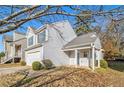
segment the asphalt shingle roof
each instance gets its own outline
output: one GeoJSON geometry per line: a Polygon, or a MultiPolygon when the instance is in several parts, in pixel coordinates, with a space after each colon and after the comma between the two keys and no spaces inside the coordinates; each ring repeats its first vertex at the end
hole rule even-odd
{"type": "Polygon", "coordinates": [[[94,32],[90,33],[88,33],[77,37],[75,38],[64,46],[63,49],[66,49],[76,46],[74,47],[79,46],[84,46],[89,45],[94,42],[95,42],[95,41],[97,37],[96,33],[94,32]]]}

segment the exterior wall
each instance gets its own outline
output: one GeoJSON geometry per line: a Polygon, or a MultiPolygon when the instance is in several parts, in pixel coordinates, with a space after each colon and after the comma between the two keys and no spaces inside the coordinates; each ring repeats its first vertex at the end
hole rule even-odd
{"type": "Polygon", "coordinates": [[[27,39],[26,38],[15,42],[16,45],[21,45],[21,59],[24,60],[25,60],[25,50],[27,47],[27,39]]]}
{"type": "Polygon", "coordinates": [[[12,44],[11,46],[10,42],[5,42],[5,56],[6,54],[5,59],[12,57],[13,54],[12,53],[13,49],[12,51],[12,44]]]}
{"type": "MultiPolygon", "coordinates": [[[[99,58],[99,60],[103,59],[103,55],[101,50],[95,50],[96,56],[97,61],[99,58]]],[[[95,48],[100,49],[102,48],[101,43],[99,38],[98,37],[94,43],[95,47],[95,48]]]]}
{"type": "MultiPolygon", "coordinates": [[[[63,43],[65,44],[66,42],[66,44],[76,37],[77,37],[77,36],[69,22],[70,21],[64,20],[66,21],[57,22],[52,24],[52,26],[49,26],[52,28],[57,31],[57,33],[61,34],[61,37],[63,37],[63,43]]],[[[62,41],[61,38],[60,40],[62,41]]]]}
{"type": "Polygon", "coordinates": [[[13,38],[14,41],[24,38],[25,38],[25,35],[19,34],[15,32],[13,34],[14,37],[13,38]]]}
{"type": "MultiPolygon", "coordinates": [[[[27,40],[26,40],[26,36],[15,32],[13,33],[13,40],[14,40],[14,43],[15,45],[21,45],[21,51],[20,51],[21,53],[20,54],[21,54],[21,60],[25,60],[25,53],[24,50],[26,49],[27,46],[27,40]]],[[[13,54],[14,57],[15,53],[13,54]]],[[[13,47],[16,47],[13,45],[13,47]]],[[[15,48],[14,48],[15,49],[15,48]]],[[[14,51],[13,52],[14,52],[14,51]]],[[[15,51],[16,52],[16,51],[15,51]]]]}
{"type": "Polygon", "coordinates": [[[101,49],[101,43],[99,38],[98,37],[94,43],[95,47],[95,48],[100,49],[101,49]]]}
{"type": "Polygon", "coordinates": [[[48,40],[49,41],[45,42],[44,47],[44,55],[46,59],[49,59],[53,61],[55,65],[59,66],[62,65],[67,65],[69,64],[69,60],[70,60],[68,55],[64,52],[62,50],[63,46],[76,37],[76,35],[74,31],[70,25],[67,21],[62,21],[64,22],[59,22],[61,23],[57,22],[57,23],[52,25],[53,26],[49,26],[47,27],[48,33],[48,40]]]}

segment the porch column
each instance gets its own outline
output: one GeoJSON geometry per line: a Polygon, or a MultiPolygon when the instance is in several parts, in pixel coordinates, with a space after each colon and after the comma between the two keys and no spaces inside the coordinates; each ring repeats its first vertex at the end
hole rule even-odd
{"type": "Polygon", "coordinates": [[[15,44],[13,42],[13,57],[12,55],[13,59],[13,63],[14,63],[14,59],[15,53],[15,44]]]}
{"type": "Polygon", "coordinates": [[[99,50],[98,55],[98,68],[100,68],[100,56],[101,50],[99,50]]]}
{"type": "Polygon", "coordinates": [[[76,67],[78,64],[77,62],[78,58],[78,51],[79,50],[75,49],[75,61],[76,67]]]}
{"type": "Polygon", "coordinates": [[[92,68],[94,71],[95,67],[95,47],[93,43],[92,48],[92,68]]]}

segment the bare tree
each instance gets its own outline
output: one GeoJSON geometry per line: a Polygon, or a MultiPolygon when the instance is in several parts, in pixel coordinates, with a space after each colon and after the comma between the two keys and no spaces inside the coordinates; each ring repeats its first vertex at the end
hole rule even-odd
{"type": "MultiPolygon", "coordinates": [[[[19,28],[25,28],[25,24],[34,20],[41,23],[51,23],[49,22],[60,20],[60,18],[65,19],[70,19],[74,22],[73,26],[76,31],[81,33],[86,32],[94,31],[99,34],[100,38],[103,43],[101,44],[105,44],[104,42],[109,39],[112,40],[113,46],[117,48],[119,52],[120,51],[122,51],[119,49],[122,49],[121,39],[122,35],[124,32],[123,23],[124,25],[124,6],[119,6],[115,8],[106,10],[106,9],[103,8],[107,6],[81,6],[75,5],[71,6],[63,5],[65,6],[55,5],[56,6],[47,5],[43,6],[39,5],[34,5],[36,6],[0,6],[0,34],[1,34],[15,30],[19,28]],[[103,22],[98,22],[99,20],[103,20],[103,22]],[[98,24],[94,26],[93,23],[98,24]],[[108,22],[105,23],[106,20],[108,20],[108,22]],[[101,17],[100,18],[100,19],[97,18],[101,17]],[[104,32],[103,30],[104,27],[104,32]]],[[[32,24],[34,24],[33,22],[32,24]]]]}
{"type": "MultiPolygon", "coordinates": [[[[103,10],[103,6],[95,6],[99,8],[97,9],[96,10],[96,11],[88,9],[89,6],[59,6],[55,5],[57,6],[52,6],[48,5],[44,6],[36,5],[38,6],[2,6],[0,7],[1,11],[0,16],[1,16],[0,21],[0,34],[15,30],[16,29],[20,27],[27,22],[28,22],[35,19],[38,20],[40,19],[40,21],[44,21],[45,19],[43,18],[47,17],[46,18],[50,16],[55,17],[57,17],[53,15],[61,15],[69,17],[67,16],[69,16],[77,18],[79,20],[80,18],[80,21],[76,24],[81,24],[81,22],[84,26],[84,23],[86,27],[90,27],[91,24],[89,24],[91,20],[92,20],[97,16],[105,16],[114,15],[114,16],[118,14],[119,13],[123,13],[124,11],[124,10],[123,6],[117,8],[112,10],[107,11],[103,10]],[[69,10],[70,8],[70,12],[69,10]]],[[[118,20],[120,20],[119,18],[118,20]]],[[[94,9],[94,6],[93,7],[94,9]]]]}

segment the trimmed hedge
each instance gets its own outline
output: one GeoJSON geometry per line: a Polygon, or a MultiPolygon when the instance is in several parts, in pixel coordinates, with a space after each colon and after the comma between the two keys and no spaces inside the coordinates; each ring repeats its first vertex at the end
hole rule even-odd
{"type": "Polygon", "coordinates": [[[25,66],[26,64],[26,62],[21,60],[20,63],[21,66],[25,66]]]}
{"type": "Polygon", "coordinates": [[[104,60],[100,60],[100,67],[102,68],[106,68],[104,69],[108,68],[108,64],[106,60],[102,59],[104,60]]]}
{"type": "Polygon", "coordinates": [[[38,61],[34,61],[32,64],[32,69],[35,70],[39,70],[43,69],[43,65],[38,61]]]}
{"type": "Polygon", "coordinates": [[[42,61],[46,69],[50,69],[54,67],[54,66],[51,60],[47,59],[43,60],[42,61]]]}

